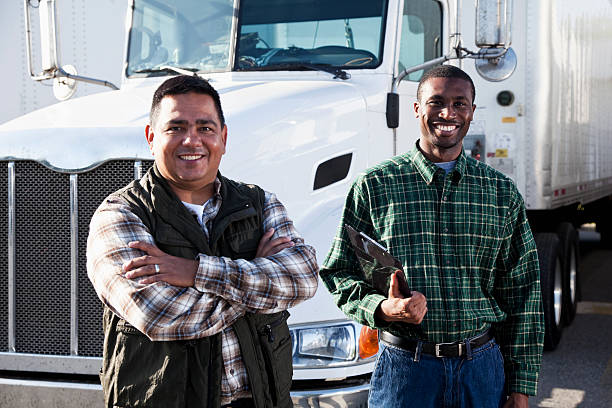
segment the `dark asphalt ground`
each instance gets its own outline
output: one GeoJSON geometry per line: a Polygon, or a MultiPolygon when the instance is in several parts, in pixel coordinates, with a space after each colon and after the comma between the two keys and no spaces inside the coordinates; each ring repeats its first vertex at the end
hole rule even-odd
{"type": "Polygon", "coordinates": [[[538,395],[530,400],[530,407],[563,408],[612,408],[612,249],[606,249],[600,246],[593,232],[581,232],[581,268],[580,272],[581,298],[576,317],[571,326],[565,328],[558,348],[550,352],[544,352],[538,395]]]}

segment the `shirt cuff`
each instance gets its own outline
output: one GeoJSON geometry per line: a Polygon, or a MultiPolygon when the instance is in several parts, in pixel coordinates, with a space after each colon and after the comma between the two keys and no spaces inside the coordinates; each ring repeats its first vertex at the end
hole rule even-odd
{"type": "Polygon", "coordinates": [[[506,379],[507,391],[508,395],[514,392],[525,394],[529,396],[535,396],[537,391],[538,374],[533,372],[519,371],[515,372],[506,372],[506,379]]]}
{"type": "Polygon", "coordinates": [[[230,278],[226,270],[225,264],[221,258],[208,256],[200,253],[196,259],[198,262],[198,268],[196,272],[194,287],[201,292],[209,292],[214,289],[219,290],[223,288],[227,285],[227,279],[230,278]]]}
{"type": "Polygon", "coordinates": [[[386,298],[385,296],[378,294],[370,294],[365,297],[361,302],[359,307],[361,310],[363,319],[367,322],[367,326],[374,328],[386,328],[388,325],[388,323],[376,318],[375,312],[379,306],[386,298]]]}

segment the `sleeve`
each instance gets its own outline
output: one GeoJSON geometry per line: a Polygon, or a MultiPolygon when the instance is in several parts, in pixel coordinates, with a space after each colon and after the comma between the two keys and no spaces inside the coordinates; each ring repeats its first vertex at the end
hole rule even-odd
{"type": "Polygon", "coordinates": [[[272,313],[290,308],[314,296],[318,285],[318,266],[314,248],[304,243],[288,216],[285,208],[275,195],[266,192],[263,213],[263,227],[265,231],[274,228],[275,232],[272,239],[288,235],[295,245],[268,257],[260,257],[250,260],[208,256],[203,254],[199,255],[200,264],[196,273],[195,286],[200,291],[217,295],[233,303],[242,305],[249,312],[272,313]]]}
{"type": "Polygon", "coordinates": [[[497,261],[498,274],[493,295],[500,306],[507,314],[507,318],[494,329],[504,358],[507,393],[517,392],[535,396],[542,355],[544,330],[540,283],[539,264],[535,242],[529,226],[523,201],[519,193],[515,190],[515,197],[504,232],[505,241],[497,261]]]}
{"type": "Polygon", "coordinates": [[[214,335],[230,325],[245,313],[245,308],[239,304],[233,304],[214,294],[201,292],[193,288],[179,288],[163,282],[157,282],[150,284],[140,284],[138,279],[128,279],[124,277],[123,264],[135,257],[142,256],[143,252],[128,247],[129,242],[139,240],[154,244],[153,237],[142,222],[123,201],[117,198],[109,198],[99,207],[92,218],[87,244],[87,269],[88,275],[101,301],[116,313],[154,341],[184,340],[204,337],[214,335]]]}
{"type": "Polygon", "coordinates": [[[338,307],[350,318],[361,324],[374,328],[384,328],[388,327],[385,323],[375,318],[376,309],[386,297],[377,293],[370,283],[366,281],[358,261],[354,253],[344,226],[350,225],[357,230],[370,235],[373,229],[370,213],[369,195],[365,178],[362,174],[355,182],[348,193],[340,223],[334,240],[321,269],[320,274],[322,281],[329,291],[338,307]]]}

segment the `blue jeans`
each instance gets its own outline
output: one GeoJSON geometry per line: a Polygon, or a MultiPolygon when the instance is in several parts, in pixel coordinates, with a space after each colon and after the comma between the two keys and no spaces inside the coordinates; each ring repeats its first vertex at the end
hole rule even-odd
{"type": "Polygon", "coordinates": [[[506,399],[504,388],[505,378],[503,360],[498,346],[493,339],[480,347],[473,349],[471,359],[466,356],[450,358],[440,358],[421,352],[415,362],[415,353],[380,342],[381,350],[376,363],[376,367],[371,379],[371,386],[369,396],[369,408],[415,407],[422,408],[501,408],[506,399]]]}

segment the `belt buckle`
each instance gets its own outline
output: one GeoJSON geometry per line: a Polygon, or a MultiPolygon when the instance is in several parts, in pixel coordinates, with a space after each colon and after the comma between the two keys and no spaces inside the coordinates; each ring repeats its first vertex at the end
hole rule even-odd
{"type": "Polygon", "coordinates": [[[453,346],[458,346],[458,355],[459,357],[463,355],[463,352],[462,347],[465,345],[462,343],[451,342],[453,343],[436,343],[435,346],[435,356],[438,358],[444,357],[441,355],[440,348],[442,346],[446,346],[444,345],[453,346]]]}

